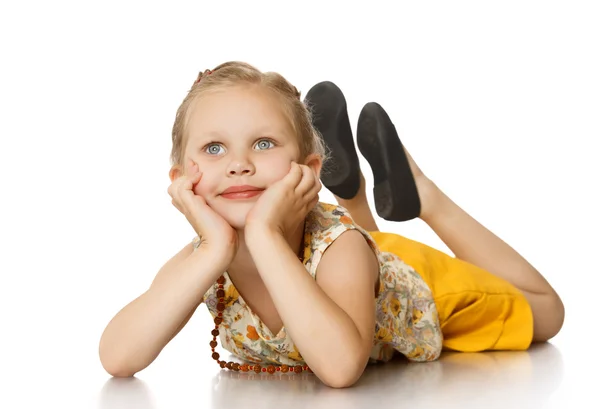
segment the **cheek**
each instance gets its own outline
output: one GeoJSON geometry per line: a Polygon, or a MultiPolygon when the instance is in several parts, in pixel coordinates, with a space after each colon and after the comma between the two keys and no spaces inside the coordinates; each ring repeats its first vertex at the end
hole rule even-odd
{"type": "Polygon", "coordinates": [[[210,197],[210,194],[214,193],[218,186],[217,179],[213,173],[208,171],[205,171],[199,183],[194,187],[194,193],[203,197],[206,198],[210,197]]]}
{"type": "Polygon", "coordinates": [[[263,162],[263,169],[266,169],[266,171],[272,181],[276,181],[280,180],[288,174],[291,167],[292,157],[271,157],[263,162]]]}

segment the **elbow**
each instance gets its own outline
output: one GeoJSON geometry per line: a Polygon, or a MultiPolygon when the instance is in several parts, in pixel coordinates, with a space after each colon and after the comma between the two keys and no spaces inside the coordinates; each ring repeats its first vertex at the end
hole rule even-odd
{"type": "Polygon", "coordinates": [[[113,377],[121,378],[125,378],[132,377],[134,376],[136,372],[134,371],[128,370],[128,369],[116,366],[110,366],[102,364],[106,372],[113,377]]]}
{"type": "Polygon", "coordinates": [[[106,351],[103,350],[102,345],[99,350],[99,356],[100,362],[105,371],[110,375],[114,377],[122,378],[133,377],[138,371],[134,370],[122,360],[117,358],[114,354],[110,354],[106,351]]]}
{"type": "Polygon", "coordinates": [[[349,376],[343,376],[337,375],[327,380],[321,380],[324,384],[332,388],[340,389],[344,388],[348,388],[354,385],[358,381],[359,377],[355,378],[347,377],[349,376]]]}
{"type": "Polygon", "coordinates": [[[371,337],[369,337],[369,342],[364,342],[359,344],[340,353],[335,361],[327,363],[321,370],[321,374],[316,374],[322,382],[329,387],[338,389],[351,387],[355,385],[362,376],[369,361],[372,347],[371,337]]]}
{"type": "Polygon", "coordinates": [[[114,377],[122,378],[133,377],[137,371],[131,369],[115,360],[102,359],[102,355],[100,358],[101,364],[105,371],[110,375],[114,377]]]}
{"type": "Polygon", "coordinates": [[[354,386],[361,377],[364,372],[368,361],[368,357],[365,359],[346,360],[343,365],[328,365],[328,369],[324,370],[322,375],[317,375],[324,384],[332,388],[340,389],[343,388],[348,388],[354,386]]]}
{"type": "Polygon", "coordinates": [[[347,371],[330,371],[333,373],[325,374],[320,378],[323,383],[329,387],[338,389],[347,388],[354,386],[361,377],[363,370],[351,372],[347,371]]]}

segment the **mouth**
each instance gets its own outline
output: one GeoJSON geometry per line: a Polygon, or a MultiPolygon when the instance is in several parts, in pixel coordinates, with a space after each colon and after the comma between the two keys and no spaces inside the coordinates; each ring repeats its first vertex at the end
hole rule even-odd
{"type": "Polygon", "coordinates": [[[254,197],[261,194],[265,190],[260,188],[252,186],[234,186],[225,190],[220,196],[221,196],[227,199],[246,199],[254,197]]]}

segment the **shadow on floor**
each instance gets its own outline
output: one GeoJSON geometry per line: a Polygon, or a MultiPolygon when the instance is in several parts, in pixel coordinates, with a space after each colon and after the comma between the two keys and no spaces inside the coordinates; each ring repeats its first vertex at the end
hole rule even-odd
{"type": "MultiPolygon", "coordinates": [[[[563,361],[559,350],[549,343],[532,346],[530,350],[522,352],[444,353],[438,361],[427,363],[411,363],[402,358],[383,364],[369,365],[357,385],[344,389],[332,389],[321,383],[313,374],[287,375],[251,374],[222,370],[213,379],[211,408],[249,407],[258,408],[271,408],[284,406],[288,409],[301,408],[364,408],[392,404],[397,408],[444,407],[477,408],[542,407],[561,383],[564,371],[563,361]]],[[[156,409],[152,402],[151,393],[145,382],[137,378],[123,379],[111,378],[105,384],[100,395],[100,409],[126,408],[131,409],[156,409]]],[[[197,407],[208,407],[204,402],[198,402],[197,407]]]]}

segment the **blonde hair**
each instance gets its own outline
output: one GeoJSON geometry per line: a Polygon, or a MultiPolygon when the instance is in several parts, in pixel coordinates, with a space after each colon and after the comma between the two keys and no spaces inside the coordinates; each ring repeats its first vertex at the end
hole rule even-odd
{"type": "Polygon", "coordinates": [[[177,111],[172,131],[172,148],[170,158],[171,166],[178,165],[183,165],[183,155],[188,137],[186,130],[192,103],[204,93],[208,91],[220,88],[245,84],[258,84],[274,92],[282,100],[284,110],[298,139],[301,161],[311,154],[317,154],[321,156],[323,163],[327,158],[326,147],[318,130],[313,126],[312,113],[309,107],[300,100],[300,92],[280,74],[273,72],[262,72],[251,65],[243,62],[232,61],[221,64],[212,70],[208,70],[199,73],[197,78],[177,111]]]}

